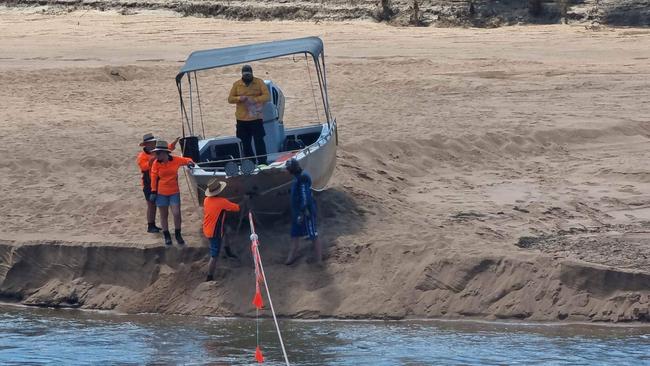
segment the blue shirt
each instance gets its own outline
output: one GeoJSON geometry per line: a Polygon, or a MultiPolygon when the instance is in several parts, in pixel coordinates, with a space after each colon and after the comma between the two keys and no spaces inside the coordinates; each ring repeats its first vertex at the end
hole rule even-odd
{"type": "Polygon", "coordinates": [[[310,176],[304,172],[295,177],[294,181],[291,187],[290,204],[291,202],[292,219],[296,220],[298,216],[303,214],[306,209],[308,208],[313,218],[316,212],[316,208],[315,201],[312,195],[311,187],[312,183],[310,176]]]}

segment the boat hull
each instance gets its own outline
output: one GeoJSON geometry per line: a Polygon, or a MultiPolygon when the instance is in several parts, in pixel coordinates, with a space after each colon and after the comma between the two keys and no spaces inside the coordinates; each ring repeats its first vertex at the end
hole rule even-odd
{"type": "MultiPolygon", "coordinates": [[[[227,186],[221,195],[230,200],[241,204],[245,204],[257,214],[279,215],[287,212],[289,208],[289,196],[293,177],[286,171],[284,162],[275,162],[266,167],[259,168],[249,175],[226,176],[225,172],[215,170],[211,171],[198,168],[190,170],[190,177],[197,190],[199,204],[203,204],[204,192],[208,184],[214,180],[227,182],[227,186]]],[[[312,190],[321,191],[326,188],[335,168],[336,162],[337,138],[337,129],[336,120],[330,125],[324,123],[321,134],[317,141],[292,156],[300,162],[301,166],[312,178],[312,190]]]]}

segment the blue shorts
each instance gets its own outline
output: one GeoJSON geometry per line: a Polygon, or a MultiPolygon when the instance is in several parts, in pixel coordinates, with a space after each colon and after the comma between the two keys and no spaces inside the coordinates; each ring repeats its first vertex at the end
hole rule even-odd
{"type": "Polygon", "coordinates": [[[175,193],[177,194],[169,195],[164,195],[158,194],[155,202],[157,207],[177,206],[180,205],[180,193],[175,193]]]}
{"type": "Polygon", "coordinates": [[[317,226],[314,218],[310,216],[305,218],[300,224],[296,219],[292,220],[291,231],[291,238],[302,237],[309,237],[310,240],[314,240],[318,237],[318,233],[316,228],[317,226]]]}
{"type": "Polygon", "coordinates": [[[211,257],[216,258],[219,256],[220,249],[221,245],[221,239],[218,237],[212,237],[214,238],[209,238],[210,248],[210,253],[211,257]]]}

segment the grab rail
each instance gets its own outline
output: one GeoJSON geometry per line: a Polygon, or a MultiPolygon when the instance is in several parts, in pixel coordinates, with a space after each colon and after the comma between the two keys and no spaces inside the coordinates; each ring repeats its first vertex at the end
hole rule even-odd
{"type": "MultiPolygon", "coordinates": [[[[201,167],[200,164],[207,163],[224,163],[241,161],[249,159],[254,159],[262,157],[268,157],[273,154],[278,154],[276,153],[269,153],[267,154],[257,155],[245,157],[236,158],[220,160],[197,163],[196,162],[194,167],[189,167],[190,170],[199,169],[209,171],[213,171],[224,170],[224,167],[201,167]]],[[[316,144],[319,149],[332,135],[334,129],[329,128],[328,132],[325,136],[320,136],[315,142],[299,150],[282,151],[288,153],[303,153],[307,155],[311,154],[311,150],[316,144]]]]}

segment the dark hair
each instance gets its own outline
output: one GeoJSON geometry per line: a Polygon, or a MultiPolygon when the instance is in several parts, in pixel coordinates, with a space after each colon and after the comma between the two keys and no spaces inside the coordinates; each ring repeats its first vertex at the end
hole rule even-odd
{"type": "Polygon", "coordinates": [[[299,163],[295,158],[291,158],[291,159],[287,161],[286,166],[287,171],[294,175],[302,173],[302,168],[301,168],[299,163]]]}

